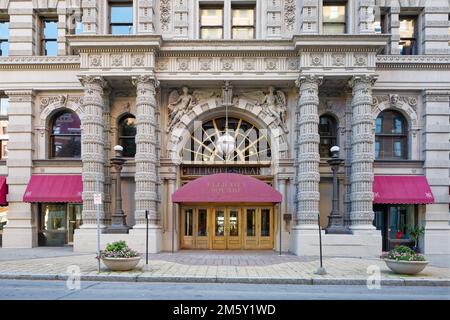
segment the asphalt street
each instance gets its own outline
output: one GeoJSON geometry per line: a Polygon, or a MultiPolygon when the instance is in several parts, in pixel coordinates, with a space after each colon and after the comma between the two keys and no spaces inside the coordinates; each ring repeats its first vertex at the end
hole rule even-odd
{"type": "MultiPolygon", "coordinates": [[[[379,289],[369,290],[366,286],[344,285],[268,285],[256,284],[166,283],[139,283],[93,282],[81,281],[81,289],[68,289],[66,281],[7,280],[0,280],[0,300],[16,300],[20,299],[33,300],[97,300],[128,300],[257,300],[354,300],[377,300],[381,299],[392,300],[450,300],[450,287],[433,287],[383,286],[379,289]]],[[[73,282],[69,286],[73,288],[73,282]]]]}

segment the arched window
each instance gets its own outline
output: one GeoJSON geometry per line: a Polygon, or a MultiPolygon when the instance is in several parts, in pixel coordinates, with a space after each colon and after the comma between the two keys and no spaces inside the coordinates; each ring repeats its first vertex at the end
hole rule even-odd
{"type": "Polygon", "coordinates": [[[119,122],[119,143],[123,148],[123,157],[134,157],[136,153],[136,145],[135,141],[136,131],[136,120],[134,116],[129,114],[122,117],[119,122]]]}
{"type": "Polygon", "coordinates": [[[80,119],[74,112],[66,110],[54,115],[51,122],[51,138],[50,136],[51,154],[51,158],[80,158],[81,154],[81,138],[80,119]]]}
{"type": "Polygon", "coordinates": [[[255,164],[267,162],[271,161],[271,150],[267,134],[267,130],[257,128],[256,126],[241,118],[228,117],[228,134],[232,136],[233,151],[228,154],[223,153],[220,147],[222,138],[226,133],[226,117],[218,117],[210,120],[195,128],[191,135],[191,139],[185,144],[181,154],[182,158],[185,163],[248,163],[254,163],[255,164]]]}
{"type": "Polygon", "coordinates": [[[407,122],[402,114],[393,110],[387,110],[380,113],[376,120],[375,135],[375,159],[407,159],[407,122]]]}
{"type": "Polygon", "coordinates": [[[320,117],[319,122],[319,126],[320,142],[319,149],[320,157],[325,158],[331,157],[331,153],[330,151],[331,147],[335,146],[337,142],[337,127],[335,118],[329,115],[325,115],[320,117]]]}

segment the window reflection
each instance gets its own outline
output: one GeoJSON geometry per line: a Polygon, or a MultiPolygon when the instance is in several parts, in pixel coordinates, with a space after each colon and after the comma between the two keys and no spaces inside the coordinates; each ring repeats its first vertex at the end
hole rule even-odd
{"type": "Polygon", "coordinates": [[[323,4],[323,33],[328,34],[342,34],[346,33],[346,5],[327,4],[323,4]]]}
{"type": "Polygon", "coordinates": [[[375,159],[407,159],[407,137],[406,120],[399,112],[392,110],[387,110],[380,113],[376,120],[375,139],[375,159]]]}
{"type": "Polygon", "coordinates": [[[110,15],[111,13],[110,22],[110,30],[111,34],[116,35],[133,34],[133,7],[131,2],[129,3],[110,3],[110,15]]]}
{"type": "Polygon", "coordinates": [[[199,209],[198,212],[198,236],[207,236],[207,210],[205,209],[199,209]]]}
{"type": "Polygon", "coordinates": [[[200,8],[200,35],[201,39],[219,39],[223,38],[223,8],[215,7],[208,8],[200,8]]]}
{"type": "Polygon", "coordinates": [[[270,236],[270,209],[261,209],[261,236],[270,236]]]}
{"type": "Polygon", "coordinates": [[[43,18],[42,21],[43,28],[42,39],[42,54],[46,56],[56,56],[58,51],[57,44],[57,23],[58,25],[57,19],[51,19],[43,18]]]}
{"type": "Polygon", "coordinates": [[[254,39],[254,8],[232,8],[232,37],[235,39],[254,39]]]}
{"type": "Polygon", "coordinates": [[[320,117],[319,122],[319,129],[320,139],[319,152],[321,157],[326,158],[332,156],[330,151],[331,147],[336,145],[337,141],[336,142],[337,132],[337,128],[335,119],[332,116],[326,115],[320,117]]]}
{"type": "Polygon", "coordinates": [[[224,236],[224,225],[225,221],[224,212],[225,211],[217,210],[215,216],[215,235],[218,236],[224,236]]]}
{"type": "Polygon", "coordinates": [[[1,21],[0,19],[0,56],[8,56],[9,52],[9,22],[7,21],[1,21]]]}
{"type": "Polygon", "coordinates": [[[399,30],[400,36],[399,46],[400,50],[400,54],[405,55],[413,55],[418,54],[417,49],[417,39],[416,23],[417,18],[414,16],[400,16],[400,26],[399,30]]]}
{"type": "Polygon", "coordinates": [[[74,112],[66,111],[56,115],[53,120],[52,125],[51,143],[52,151],[51,156],[59,158],[79,158],[81,155],[81,138],[80,119],[74,112]]]}
{"type": "Polygon", "coordinates": [[[256,210],[254,209],[247,209],[246,214],[247,232],[247,236],[256,236],[256,210]]]}
{"type": "Polygon", "coordinates": [[[193,209],[185,209],[184,212],[184,235],[187,236],[192,236],[193,234],[193,209]]]}
{"type": "Polygon", "coordinates": [[[136,145],[135,141],[136,131],[136,121],[135,117],[131,115],[123,116],[119,123],[119,143],[123,148],[123,153],[122,153],[124,157],[134,157],[136,153],[136,145]]]}

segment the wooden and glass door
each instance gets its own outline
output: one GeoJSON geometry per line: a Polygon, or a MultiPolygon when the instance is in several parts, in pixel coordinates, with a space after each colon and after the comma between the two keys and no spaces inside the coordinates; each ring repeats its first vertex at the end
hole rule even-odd
{"type": "Polygon", "coordinates": [[[245,249],[273,249],[274,243],[274,228],[273,207],[266,207],[262,206],[248,207],[219,206],[215,207],[194,207],[182,207],[181,218],[181,248],[192,249],[238,250],[245,249]]]}
{"type": "Polygon", "coordinates": [[[272,249],[274,244],[273,225],[273,213],[272,208],[268,207],[267,208],[261,207],[257,207],[253,208],[244,208],[244,220],[245,226],[244,228],[245,232],[243,240],[245,249],[272,249]]]}
{"type": "Polygon", "coordinates": [[[241,208],[213,208],[213,229],[214,227],[213,241],[212,245],[213,249],[241,249],[242,245],[241,224],[241,208]]]}

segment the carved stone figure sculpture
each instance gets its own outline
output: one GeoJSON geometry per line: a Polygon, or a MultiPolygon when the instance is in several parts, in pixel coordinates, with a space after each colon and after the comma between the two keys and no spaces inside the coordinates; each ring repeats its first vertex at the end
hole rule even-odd
{"type": "Polygon", "coordinates": [[[170,132],[172,128],[175,124],[184,114],[190,110],[190,106],[192,101],[192,95],[190,95],[188,87],[184,86],[182,89],[182,93],[183,94],[179,95],[177,90],[172,91],[169,97],[169,122],[167,132],[170,132]]]}
{"type": "Polygon", "coordinates": [[[250,102],[256,104],[254,105],[262,106],[264,110],[274,117],[277,124],[279,126],[287,133],[288,129],[286,125],[287,101],[285,94],[280,90],[276,90],[274,86],[269,86],[267,94],[260,90],[256,91],[242,92],[240,96],[246,99],[250,102]]]}

